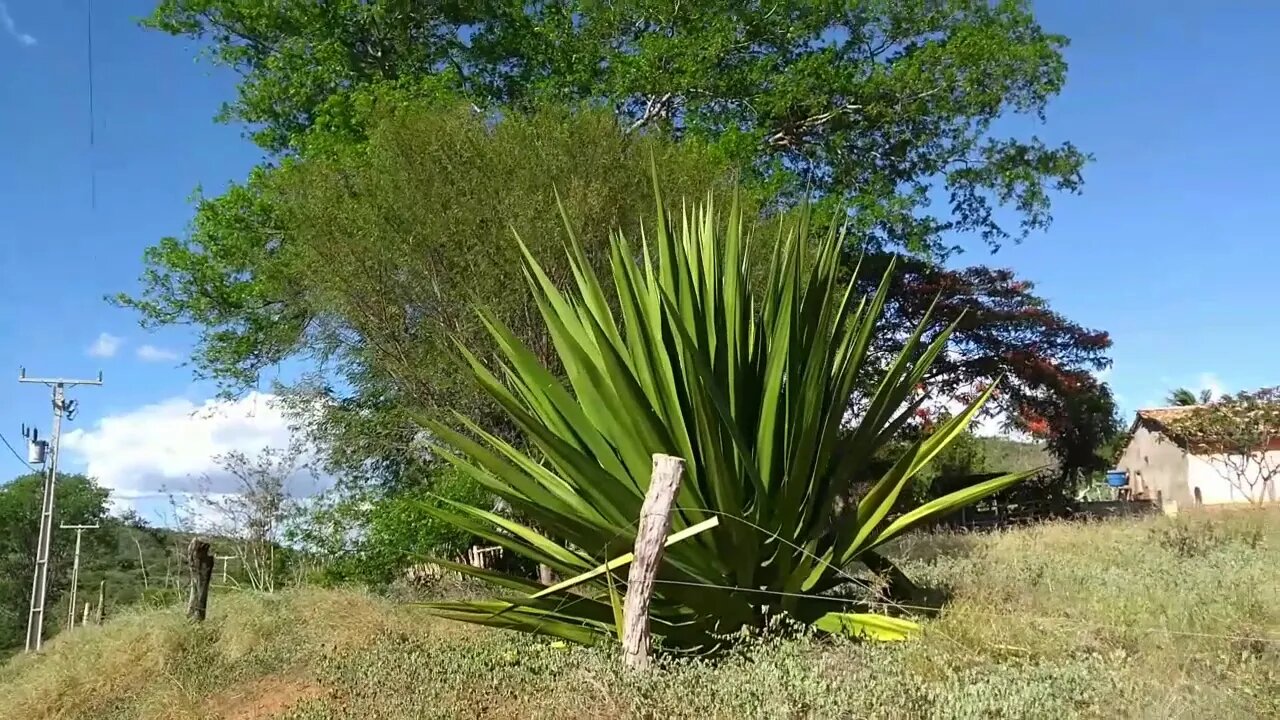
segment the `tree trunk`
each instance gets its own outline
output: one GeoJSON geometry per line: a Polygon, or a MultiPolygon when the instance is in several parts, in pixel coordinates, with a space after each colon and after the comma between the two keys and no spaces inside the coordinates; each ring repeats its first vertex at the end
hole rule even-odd
{"type": "Polygon", "coordinates": [[[210,584],[214,565],[214,559],[210,544],[206,541],[193,537],[188,547],[188,561],[191,577],[191,582],[187,613],[188,618],[200,622],[206,619],[210,584]]]}
{"type": "Polygon", "coordinates": [[[670,512],[678,493],[685,467],[684,459],[662,454],[654,454],[651,482],[642,507],[624,605],[623,655],[625,666],[642,671],[651,665],[649,611],[652,592],[670,524],[670,512]]]}

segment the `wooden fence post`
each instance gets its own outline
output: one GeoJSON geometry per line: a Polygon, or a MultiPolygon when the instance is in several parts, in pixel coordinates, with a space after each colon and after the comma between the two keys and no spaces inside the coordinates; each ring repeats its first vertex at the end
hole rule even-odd
{"type": "Polygon", "coordinates": [[[685,463],[683,459],[663,454],[654,454],[650,485],[643,502],[624,604],[623,654],[624,664],[633,669],[647,669],[650,665],[650,643],[649,608],[655,579],[670,526],[670,514],[683,478],[685,463]]]}
{"type": "Polygon", "coordinates": [[[100,625],[103,623],[104,615],[105,585],[105,580],[100,581],[98,600],[96,609],[95,620],[96,624],[100,625]]]}
{"type": "Polygon", "coordinates": [[[191,576],[191,584],[187,612],[187,617],[201,623],[206,617],[210,583],[214,566],[214,557],[209,543],[199,538],[193,538],[188,547],[188,563],[191,576]]]}

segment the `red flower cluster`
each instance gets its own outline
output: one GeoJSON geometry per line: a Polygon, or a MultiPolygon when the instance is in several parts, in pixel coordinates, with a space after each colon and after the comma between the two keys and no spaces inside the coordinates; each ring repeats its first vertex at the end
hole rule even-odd
{"type": "Polygon", "coordinates": [[[1035,438],[1044,438],[1049,434],[1050,428],[1048,421],[1044,418],[1032,412],[1025,412],[1022,419],[1022,423],[1026,431],[1035,438]]]}

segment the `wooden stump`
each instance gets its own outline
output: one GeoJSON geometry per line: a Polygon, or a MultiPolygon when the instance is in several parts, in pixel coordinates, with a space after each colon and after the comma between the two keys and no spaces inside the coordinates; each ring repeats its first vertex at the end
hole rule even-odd
{"type": "Polygon", "coordinates": [[[214,557],[209,543],[199,538],[193,538],[188,547],[188,564],[191,576],[191,582],[187,613],[188,618],[200,622],[206,619],[209,591],[214,565],[214,557]]]}
{"type": "Polygon", "coordinates": [[[654,454],[650,486],[643,502],[624,604],[623,654],[624,664],[633,669],[646,669],[651,665],[650,646],[649,608],[654,584],[670,526],[670,514],[679,490],[685,467],[684,459],[667,455],[654,454]]]}

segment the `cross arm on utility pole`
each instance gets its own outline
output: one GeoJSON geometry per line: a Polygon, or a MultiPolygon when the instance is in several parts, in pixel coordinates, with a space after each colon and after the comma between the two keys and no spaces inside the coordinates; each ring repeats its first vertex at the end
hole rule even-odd
{"type": "Polygon", "coordinates": [[[224,586],[228,580],[227,566],[229,560],[238,559],[238,555],[227,555],[219,556],[215,555],[213,559],[222,561],[222,580],[224,586]]]}
{"type": "Polygon", "coordinates": [[[25,368],[20,368],[19,379],[19,383],[27,383],[42,384],[52,386],[60,385],[64,387],[70,387],[80,385],[94,385],[99,386],[103,384],[103,374],[100,370],[96,379],[78,379],[54,377],[45,378],[43,377],[29,377],[26,375],[25,368]]]}

